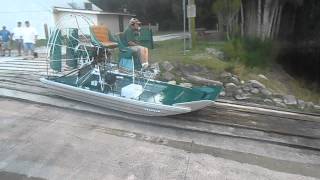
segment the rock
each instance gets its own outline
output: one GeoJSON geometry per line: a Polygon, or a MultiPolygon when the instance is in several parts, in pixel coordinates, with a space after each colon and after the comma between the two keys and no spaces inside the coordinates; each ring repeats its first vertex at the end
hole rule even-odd
{"type": "Polygon", "coordinates": [[[162,63],[162,66],[165,71],[168,72],[174,69],[174,67],[170,62],[166,61],[162,63]]]}
{"type": "Polygon", "coordinates": [[[169,81],[171,81],[175,79],[175,77],[172,73],[168,72],[166,72],[163,76],[164,80],[169,81]]]}
{"type": "Polygon", "coordinates": [[[310,110],[314,109],[315,107],[314,103],[312,102],[307,102],[306,104],[306,108],[310,110]]]}
{"type": "Polygon", "coordinates": [[[271,97],[272,96],[272,92],[267,89],[261,89],[260,91],[263,96],[267,97],[271,97]]]}
{"type": "Polygon", "coordinates": [[[183,87],[190,88],[193,86],[191,83],[180,83],[179,85],[183,87]]]}
{"type": "Polygon", "coordinates": [[[215,86],[223,86],[223,83],[219,81],[212,80],[197,76],[188,74],[186,74],[186,79],[187,79],[192,82],[198,84],[212,85],[215,86]]]}
{"type": "Polygon", "coordinates": [[[249,91],[253,94],[259,94],[260,90],[257,88],[253,88],[249,91]]]}
{"type": "Polygon", "coordinates": [[[241,84],[245,84],[245,81],[241,80],[241,84]]]}
{"type": "Polygon", "coordinates": [[[274,105],[273,101],[270,99],[266,99],[265,98],[264,103],[271,106],[274,105]]]}
{"type": "Polygon", "coordinates": [[[272,102],[279,103],[283,103],[283,100],[280,98],[276,98],[272,99],[274,101],[272,102]]]}
{"type": "Polygon", "coordinates": [[[221,91],[219,95],[224,97],[225,95],[226,97],[226,92],[225,91],[221,91]]]}
{"type": "Polygon", "coordinates": [[[160,73],[160,68],[159,63],[154,63],[150,65],[150,68],[154,70],[155,71],[159,71],[160,73]]]}
{"type": "Polygon", "coordinates": [[[305,101],[301,100],[297,100],[298,105],[299,109],[304,110],[306,108],[306,104],[305,101]]]}
{"type": "Polygon", "coordinates": [[[263,84],[256,80],[250,80],[249,83],[252,87],[260,89],[265,89],[266,88],[263,84]]]}
{"type": "Polygon", "coordinates": [[[283,96],[284,99],[284,103],[287,105],[297,105],[297,98],[296,100],[295,96],[291,95],[287,95],[283,96]]]}
{"type": "Polygon", "coordinates": [[[288,108],[287,107],[284,103],[278,102],[274,103],[276,104],[276,106],[284,108],[288,108]]]}
{"type": "Polygon", "coordinates": [[[262,79],[269,80],[267,77],[261,74],[259,74],[258,77],[260,77],[262,79]]]}
{"type": "Polygon", "coordinates": [[[225,89],[227,97],[228,96],[233,96],[235,93],[239,88],[233,83],[229,83],[225,85],[225,89]]]}
{"type": "Polygon", "coordinates": [[[206,48],[206,52],[210,55],[212,55],[222,60],[225,58],[224,53],[222,51],[212,48],[206,48]]]}
{"type": "Polygon", "coordinates": [[[239,79],[235,77],[231,77],[230,81],[235,84],[238,85],[240,84],[240,80],[239,79]]]}
{"type": "Polygon", "coordinates": [[[169,81],[168,84],[175,85],[177,84],[176,81],[169,81]]]}
{"type": "Polygon", "coordinates": [[[246,92],[250,92],[251,88],[251,86],[247,84],[245,84],[242,86],[242,90],[246,92]]]}
{"type": "Polygon", "coordinates": [[[250,97],[243,94],[238,94],[233,97],[237,100],[246,100],[250,98],[250,97]]]}
{"type": "Polygon", "coordinates": [[[242,95],[240,94],[244,94],[243,90],[240,88],[238,88],[235,92],[235,94],[242,95]]]}
{"type": "Polygon", "coordinates": [[[221,72],[220,78],[225,79],[230,79],[232,76],[232,74],[228,72],[223,72],[222,74],[221,72]]]}

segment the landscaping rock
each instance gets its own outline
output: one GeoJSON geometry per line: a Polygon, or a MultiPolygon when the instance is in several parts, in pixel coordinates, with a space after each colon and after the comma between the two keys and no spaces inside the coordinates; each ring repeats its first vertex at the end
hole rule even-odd
{"type": "Polygon", "coordinates": [[[238,88],[235,92],[235,94],[240,95],[244,94],[243,90],[240,88],[238,88]]]}
{"type": "Polygon", "coordinates": [[[171,74],[173,73],[167,72],[163,75],[164,80],[169,81],[171,81],[175,79],[175,75],[171,74]]]}
{"type": "Polygon", "coordinates": [[[177,84],[176,81],[169,81],[168,84],[175,85],[177,84]]]}
{"type": "Polygon", "coordinates": [[[260,92],[261,91],[257,88],[252,88],[250,91],[250,93],[255,94],[259,94],[260,92]]]}
{"type": "Polygon", "coordinates": [[[250,98],[250,97],[244,94],[238,94],[233,97],[237,100],[246,100],[250,98]]]}
{"type": "Polygon", "coordinates": [[[251,88],[251,86],[247,84],[245,84],[242,86],[242,90],[245,92],[250,92],[251,88]]]}
{"type": "Polygon", "coordinates": [[[315,108],[315,106],[313,102],[307,102],[306,105],[306,109],[311,110],[315,108]]]}
{"type": "Polygon", "coordinates": [[[238,86],[237,86],[233,83],[229,83],[225,85],[226,96],[233,96],[238,89],[239,89],[238,86]]]}
{"type": "Polygon", "coordinates": [[[279,98],[275,98],[271,100],[273,100],[273,102],[278,103],[283,103],[283,99],[279,98]]]}
{"type": "Polygon", "coordinates": [[[284,99],[284,103],[287,105],[297,105],[297,98],[296,100],[295,96],[291,95],[287,95],[283,96],[284,99]]]}
{"type": "Polygon", "coordinates": [[[174,69],[174,67],[170,62],[166,61],[161,64],[161,65],[163,69],[167,72],[168,72],[174,69]]]}
{"type": "Polygon", "coordinates": [[[252,87],[260,89],[265,89],[266,88],[265,85],[264,85],[258,81],[256,80],[250,80],[249,83],[252,87]]]}
{"type": "Polygon", "coordinates": [[[267,89],[261,89],[260,91],[263,96],[267,97],[271,97],[272,96],[272,92],[267,89]]]}
{"type": "Polygon", "coordinates": [[[226,92],[225,91],[221,91],[219,95],[223,97],[226,96],[226,92]]]}
{"type": "Polygon", "coordinates": [[[186,74],[186,79],[187,79],[192,82],[194,83],[201,84],[209,85],[218,86],[223,86],[223,83],[219,81],[212,80],[197,76],[188,74],[186,74]]]}
{"type": "Polygon", "coordinates": [[[299,109],[304,110],[306,108],[306,104],[305,101],[301,100],[297,100],[298,106],[299,109]]]}
{"type": "Polygon", "coordinates": [[[222,74],[221,72],[220,78],[224,79],[228,78],[226,79],[230,79],[232,76],[232,74],[228,72],[223,72],[222,74]]]}
{"type": "Polygon", "coordinates": [[[233,77],[231,73],[226,72],[222,72],[224,73],[220,74],[220,78],[224,84],[231,83],[231,78],[233,77]]]}
{"type": "Polygon", "coordinates": [[[212,55],[216,57],[221,60],[224,60],[225,58],[224,53],[222,51],[212,48],[206,48],[206,52],[210,55],[212,55]]]}
{"type": "Polygon", "coordinates": [[[191,83],[180,83],[179,85],[183,87],[190,88],[193,86],[191,83]]]}
{"type": "Polygon", "coordinates": [[[265,75],[259,74],[258,77],[263,78],[261,79],[269,80],[265,75]]]}
{"type": "Polygon", "coordinates": [[[234,77],[231,77],[230,82],[231,82],[237,85],[240,85],[240,80],[236,77],[232,76],[234,77]]]}
{"type": "Polygon", "coordinates": [[[159,63],[154,63],[150,65],[150,68],[154,70],[155,71],[156,71],[160,72],[160,68],[159,63]]]}
{"type": "Polygon", "coordinates": [[[274,103],[276,104],[276,106],[283,108],[287,108],[287,107],[284,103],[278,102],[274,103]]]}
{"type": "Polygon", "coordinates": [[[265,99],[264,102],[265,104],[270,106],[274,105],[274,102],[270,99],[265,99]]]}

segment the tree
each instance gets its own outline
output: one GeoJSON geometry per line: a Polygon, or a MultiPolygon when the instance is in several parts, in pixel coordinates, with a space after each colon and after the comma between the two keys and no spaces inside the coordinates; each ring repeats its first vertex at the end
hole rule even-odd
{"type": "Polygon", "coordinates": [[[296,6],[303,4],[303,0],[241,0],[241,20],[242,36],[257,37],[263,40],[268,39],[273,39],[278,36],[282,19],[283,11],[283,7],[287,2],[296,6]]]}
{"type": "Polygon", "coordinates": [[[235,20],[236,20],[237,16],[238,15],[241,8],[241,0],[217,0],[213,3],[212,8],[213,12],[217,13],[218,15],[220,30],[226,30],[227,34],[227,39],[230,39],[230,35],[232,31],[233,26],[232,25],[235,20]]]}

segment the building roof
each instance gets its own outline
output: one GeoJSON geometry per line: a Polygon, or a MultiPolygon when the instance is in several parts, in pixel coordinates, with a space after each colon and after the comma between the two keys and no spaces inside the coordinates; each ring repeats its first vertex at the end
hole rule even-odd
{"type": "Polygon", "coordinates": [[[100,10],[102,11],[98,10],[94,10],[78,9],[66,8],[58,7],[54,7],[54,11],[57,12],[72,12],[76,13],[91,14],[95,14],[108,15],[112,15],[129,16],[136,16],[133,14],[124,13],[112,12],[107,12],[100,10]]]}

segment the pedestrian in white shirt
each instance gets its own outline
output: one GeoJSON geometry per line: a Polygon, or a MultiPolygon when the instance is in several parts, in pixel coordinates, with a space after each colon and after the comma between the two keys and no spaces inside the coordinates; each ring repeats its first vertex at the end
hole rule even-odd
{"type": "Polygon", "coordinates": [[[29,21],[25,21],[25,28],[23,28],[23,38],[25,54],[27,56],[29,56],[29,51],[31,52],[31,56],[34,56],[34,51],[35,45],[37,38],[38,35],[36,30],[35,28],[30,26],[30,22],[29,21]]]}
{"type": "Polygon", "coordinates": [[[18,56],[21,56],[21,51],[23,48],[23,29],[22,24],[21,22],[17,22],[17,28],[16,26],[13,30],[13,34],[12,35],[14,42],[15,40],[17,51],[18,49],[18,56]]]}

